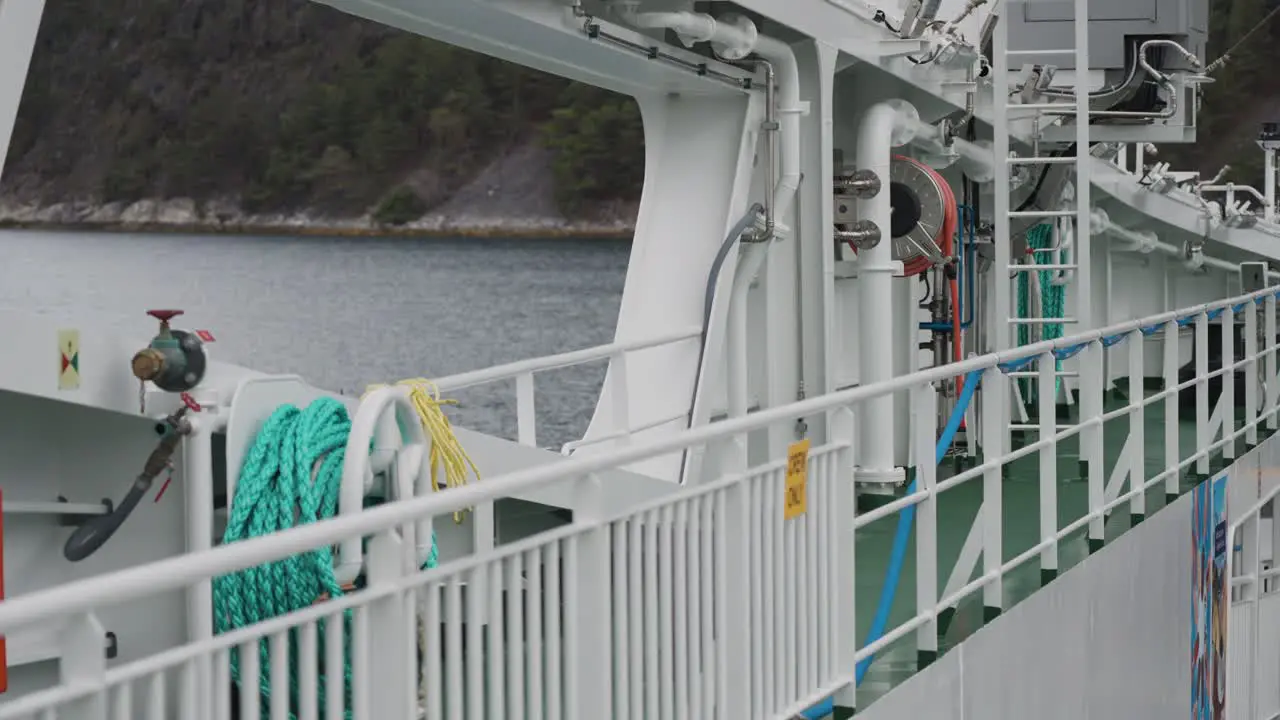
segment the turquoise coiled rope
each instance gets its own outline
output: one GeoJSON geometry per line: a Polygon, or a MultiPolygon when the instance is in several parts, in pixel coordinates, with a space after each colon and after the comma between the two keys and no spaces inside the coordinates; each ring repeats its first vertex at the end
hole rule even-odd
{"type": "MultiPolygon", "coordinates": [[[[352,424],[345,406],[335,399],[322,397],[312,402],[304,411],[290,404],[279,407],[264,424],[244,462],[223,540],[224,544],[275,533],[288,528],[333,517],[337,510],[346,447],[352,424]]],[[[344,594],[333,573],[333,550],[327,546],[217,578],[213,580],[214,624],[218,634],[307,608],[324,595],[335,597],[344,594]]],[[[259,690],[264,700],[271,696],[270,663],[267,643],[259,642],[259,690]]],[[[298,707],[297,660],[296,630],[290,632],[289,657],[291,707],[298,707]]],[[[344,631],[345,717],[351,718],[351,677],[349,635],[344,631]]],[[[231,674],[236,684],[241,684],[238,650],[231,651],[231,674]]],[[[324,710],[326,673],[322,669],[318,678],[319,710],[324,710]]],[[[434,567],[439,559],[434,536],[426,567],[434,567]]],[[[320,659],[324,657],[324,621],[317,629],[320,659]]],[[[350,611],[345,611],[344,625],[350,622],[350,611]]]]}
{"type": "MultiPolygon", "coordinates": [[[[1044,318],[1064,318],[1065,286],[1051,284],[1053,271],[1039,269],[1038,274],[1042,312],[1044,318]]],[[[1030,228],[1026,234],[1027,247],[1032,250],[1051,248],[1053,241],[1052,225],[1043,223],[1030,228]]],[[[1017,280],[1017,317],[1029,318],[1029,272],[1021,272],[1017,280]]],[[[1052,323],[1041,326],[1042,340],[1060,339],[1064,333],[1064,323],[1052,323]]],[[[1018,346],[1030,344],[1031,327],[1021,323],[1017,328],[1018,346]]],[[[1022,384],[1024,398],[1028,401],[1035,397],[1036,383],[1023,379],[1022,384]]],[[[1052,260],[1051,253],[1032,253],[1034,264],[1051,264],[1052,260]]],[[[1055,382],[1055,397],[1060,386],[1061,377],[1056,377],[1055,382]]],[[[1055,363],[1055,370],[1060,371],[1062,364],[1059,359],[1055,363]]]]}

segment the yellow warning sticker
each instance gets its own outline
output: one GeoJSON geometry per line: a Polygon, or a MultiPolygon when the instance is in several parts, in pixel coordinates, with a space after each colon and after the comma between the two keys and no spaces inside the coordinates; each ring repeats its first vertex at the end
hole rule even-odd
{"type": "Polygon", "coordinates": [[[58,386],[60,390],[74,390],[80,388],[80,375],[79,362],[80,340],[78,330],[63,329],[58,331],[59,371],[59,381],[58,386]]]}
{"type": "Polygon", "coordinates": [[[809,438],[789,445],[785,480],[784,519],[789,520],[804,514],[807,510],[807,474],[808,456],[811,444],[809,438]]]}

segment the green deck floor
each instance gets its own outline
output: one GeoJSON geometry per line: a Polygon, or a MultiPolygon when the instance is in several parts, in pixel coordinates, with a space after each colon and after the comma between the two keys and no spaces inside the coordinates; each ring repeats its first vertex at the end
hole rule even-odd
{"type": "MultiPolygon", "coordinates": [[[[1003,487],[1003,533],[1005,562],[1039,543],[1039,452],[1007,465],[1003,487]]],[[[859,647],[864,644],[880,598],[897,523],[897,514],[860,529],[857,538],[857,628],[859,647]]],[[[983,498],[982,479],[976,478],[938,496],[938,589],[942,594],[983,498]]],[[[858,691],[858,708],[863,708],[918,671],[915,633],[910,633],[877,656],[858,691]]],[[[1078,435],[1058,444],[1058,489],[1059,529],[1078,520],[1088,512],[1087,482],[1080,464],[1078,435]]],[[[1164,472],[1164,402],[1156,401],[1144,410],[1146,479],[1164,472]]],[[[940,639],[939,650],[944,653],[983,626],[982,592],[977,591],[962,603],[940,639]]],[[[917,614],[914,531],[887,629],[894,628],[917,614]]],[[[1039,559],[1035,557],[1005,577],[1003,592],[1005,611],[1043,586],[1039,559]]],[[[1130,418],[1123,417],[1107,422],[1104,428],[1105,479],[1110,476],[1129,432],[1130,418]]],[[[1081,530],[1059,544],[1059,573],[1065,572],[1089,554],[1085,530],[1081,530]]],[[[1196,452],[1194,413],[1180,412],[1180,459],[1185,459],[1196,452]]],[[[1132,521],[1127,504],[1115,509],[1105,524],[1108,543],[1131,528],[1132,521]]],[[[1147,492],[1146,515],[1157,512],[1167,504],[1164,483],[1159,483],[1147,492]]],[[[1124,406],[1128,401],[1123,388],[1108,394],[1107,411],[1124,406]]],[[[1198,482],[1191,468],[1179,477],[1179,493],[1185,493],[1198,482]]],[[[938,468],[938,480],[957,474],[950,457],[938,468]]],[[[1071,406],[1069,418],[1060,414],[1059,427],[1076,423],[1078,406],[1071,406]]],[[[1226,466],[1220,451],[1211,455],[1211,470],[1215,472],[1226,466]]],[[[1236,457],[1244,453],[1246,445],[1242,437],[1236,440],[1236,457]]],[[[1025,445],[1038,439],[1036,433],[1028,433],[1025,445]]],[[[1266,437],[1266,430],[1259,428],[1259,439],[1266,437]]],[[[1021,446],[1015,437],[1014,448],[1021,446]]]]}

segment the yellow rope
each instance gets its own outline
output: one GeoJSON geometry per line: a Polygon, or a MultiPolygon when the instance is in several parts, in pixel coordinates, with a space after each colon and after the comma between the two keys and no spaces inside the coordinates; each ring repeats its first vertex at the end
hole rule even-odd
{"type": "MultiPolygon", "coordinates": [[[[431,440],[429,451],[430,474],[433,491],[440,491],[439,470],[443,468],[446,488],[461,487],[467,483],[468,475],[473,473],[478,480],[480,471],[457,439],[449,420],[442,410],[442,405],[457,405],[457,400],[442,400],[437,386],[429,380],[421,378],[401,380],[396,385],[410,388],[410,400],[416,410],[424,431],[431,440]]],[[[454,513],[454,521],[461,523],[467,510],[460,510],[454,513]]],[[[366,388],[366,394],[381,387],[386,385],[371,385],[366,388]]]]}

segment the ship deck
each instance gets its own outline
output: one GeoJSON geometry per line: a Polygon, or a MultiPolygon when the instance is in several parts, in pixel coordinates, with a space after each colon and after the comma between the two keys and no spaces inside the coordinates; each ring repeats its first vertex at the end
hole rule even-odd
{"type": "MultiPolygon", "coordinates": [[[[1004,466],[1002,527],[1005,563],[1026,552],[1039,542],[1039,451],[1004,466]]],[[[857,632],[860,645],[866,640],[882,591],[899,514],[894,514],[859,529],[856,546],[857,580],[857,632]]],[[[937,496],[939,589],[948,581],[983,499],[982,482],[966,482],[937,496]]],[[[1088,486],[1081,461],[1079,434],[1057,443],[1058,527],[1063,529],[1088,514],[1088,486]]],[[[876,657],[858,691],[858,708],[863,708],[919,671],[914,635],[909,633],[876,657]]],[[[940,628],[939,652],[947,652],[984,626],[984,611],[981,592],[974,592],[959,604],[953,617],[940,628]]],[[[1165,471],[1164,402],[1147,404],[1144,414],[1146,480],[1165,471]]],[[[914,531],[887,627],[896,627],[916,615],[914,531]]],[[[1004,612],[1044,586],[1039,563],[1032,559],[1003,577],[1004,612]]],[[[1110,419],[1104,426],[1104,478],[1109,478],[1121,455],[1131,424],[1127,416],[1110,419]]],[[[1059,575],[1089,556],[1087,529],[1083,529],[1059,544],[1059,575]]],[[[1194,413],[1179,412],[1179,458],[1185,460],[1197,451],[1194,413]]],[[[1126,506],[1110,513],[1105,526],[1108,544],[1142,520],[1132,517],[1126,506]]],[[[1166,496],[1164,483],[1157,483],[1146,491],[1146,517],[1164,508],[1173,498],[1166,496]]],[[[1108,412],[1128,404],[1127,390],[1123,384],[1107,394],[1104,410],[1108,412]]],[[[1079,405],[1059,406],[1058,429],[1078,421],[1079,405]]],[[[957,456],[951,455],[938,465],[937,478],[939,482],[958,473],[957,456]]],[[[1200,481],[1193,467],[1178,474],[1179,494],[1187,492],[1200,481]]],[[[1220,448],[1210,455],[1211,475],[1230,465],[1220,448]]],[[[1027,432],[1021,443],[1014,431],[1013,449],[1036,440],[1034,432],[1027,432]]],[[[1242,438],[1237,440],[1236,458],[1247,448],[1242,438]]],[[[1266,438],[1266,430],[1259,428],[1259,440],[1266,438]]],[[[1146,398],[1160,390],[1147,388],[1146,398]]]]}

